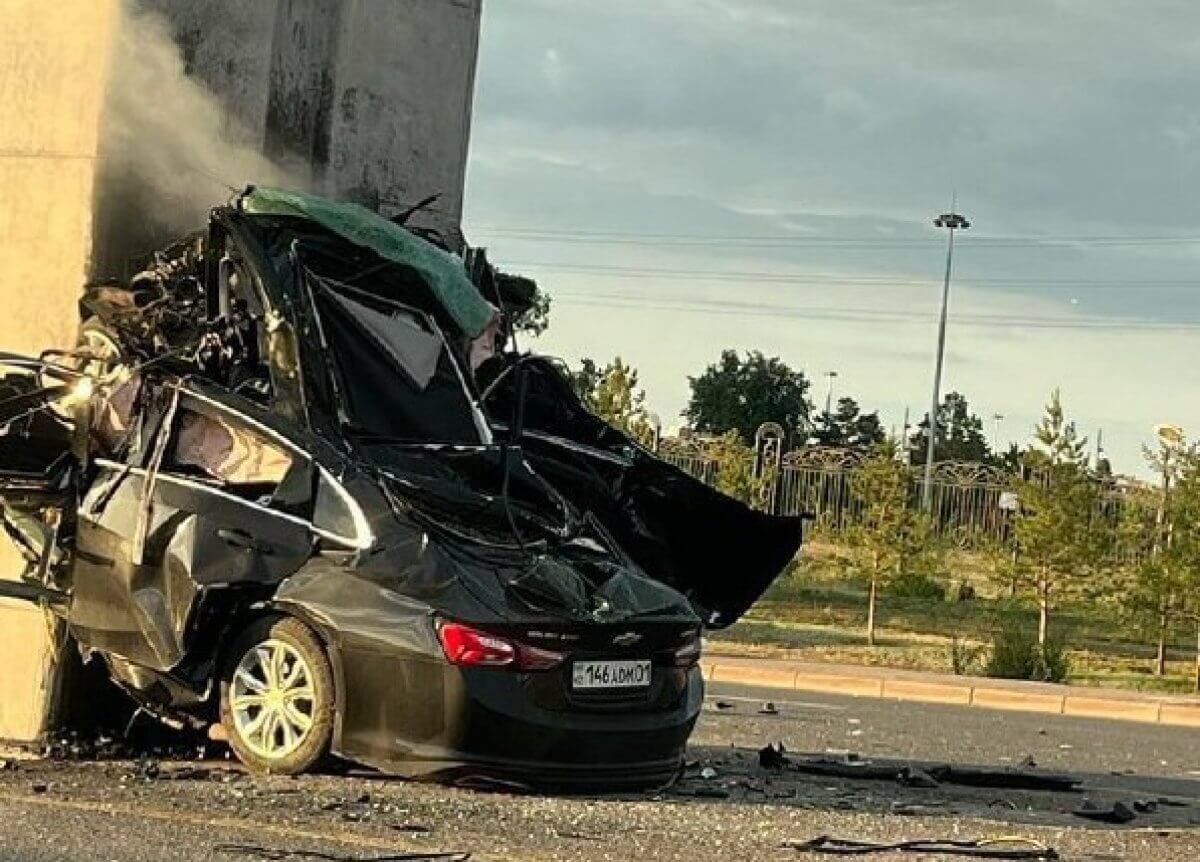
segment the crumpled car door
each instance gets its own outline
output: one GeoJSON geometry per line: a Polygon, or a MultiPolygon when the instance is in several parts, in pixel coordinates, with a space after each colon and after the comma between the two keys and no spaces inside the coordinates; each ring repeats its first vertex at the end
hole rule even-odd
{"type": "Polygon", "coordinates": [[[182,392],[170,408],[162,437],[145,465],[137,466],[98,459],[96,465],[101,472],[80,504],[74,583],[69,622],[78,639],[89,647],[105,650],[155,670],[168,671],[183,659],[189,647],[188,632],[198,602],[208,589],[271,586],[297,571],[313,552],[313,536],[306,516],[311,510],[314,483],[311,463],[304,454],[223,406],[182,392]]]}

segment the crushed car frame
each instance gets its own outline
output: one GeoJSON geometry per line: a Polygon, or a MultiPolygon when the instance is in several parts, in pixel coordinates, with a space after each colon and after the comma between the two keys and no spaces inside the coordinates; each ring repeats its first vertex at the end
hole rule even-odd
{"type": "Polygon", "coordinates": [[[28,560],[23,577],[0,591],[41,603],[64,618],[71,635],[144,710],[202,725],[219,722],[237,756],[255,770],[305,771],[329,753],[409,776],[501,778],[534,784],[609,786],[661,784],[677,772],[703,697],[698,663],[703,627],[724,627],[742,615],[799,549],[801,522],[756,512],[667,464],[583,407],[556,362],[515,351],[505,325],[531,301],[473,251],[462,257],[364,208],[277,190],[254,187],[212,212],[208,228],[158,253],[131,281],[92,285],[84,292],[78,349],[32,358],[0,354],[0,522],[28,560]]]}

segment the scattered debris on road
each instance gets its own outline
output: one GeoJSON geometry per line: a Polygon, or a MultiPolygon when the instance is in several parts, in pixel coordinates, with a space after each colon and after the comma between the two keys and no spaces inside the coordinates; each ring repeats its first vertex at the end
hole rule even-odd
{"type": "Polygon", "coordinates": [[[935,788],[940,786],[940,782],[925,771],[915,767],[906,767],[902,768],[897,778],[898,782],[903,785],[908,787],[925,788],[935,788]]]}
{"type": "Polygon", "coordinates": [[[781,770],[787,766],[790,761],[786,756],[786,751],[782,742],[775,744],[769,744],[758,751],[758,761],[761,768],[773,770],[781,770]]]}
{"type": "Polygon", "coordinates": [[[1045,773],[1031,769],[974,767],[945,764],[923,764],[888,761],[875,762],[857,757],[832,758],[818,756],[789,761],[792,769],[804,773],[843,778],[896,781],[903,785],[917,787],[936,787],[942,784],[1022,790],[1039,790],[1069,792],[1078,788],[1082,780],[1073,776],[1054,773],[1045,773]]]}
{"type": "Polygon", "coordinates": [[[469,853],[453,852],[427,853],[423,852],[362,856],[336,855],[322,852],[297,849],[277,849],[248,844],[221,844],[214,848],[217,852],[232,855],[243,855],[274,862],[284,862],[291,859],[311,859],[326,862],[465,862],[471,858],[469,853]]]}
{"type": "Polygon", "coordinates": [[[805,842],[785,842],[785,847],[805,852],[831,855],[854,856],[888,853],[932,854],[962,856],[985,859],[1047,861],[1061,858],[1053,848],[1032,839],[1018,838],[986,839],[969,841],[959,840],[916,840],[888,844],[858,841],[820,836],[805,842]]]}
{"type": "Polygon", "coordinates": [[[1121,825],[1129,823],[1136,819],[1137,815],[1131,808],[1122,802],[1118,801],[1106,806],[1100,806],[1090,800],[1085,800],[1080,807],[1072,812],[1074,816],[1093,821],[1115,825],[1121,825]]]}

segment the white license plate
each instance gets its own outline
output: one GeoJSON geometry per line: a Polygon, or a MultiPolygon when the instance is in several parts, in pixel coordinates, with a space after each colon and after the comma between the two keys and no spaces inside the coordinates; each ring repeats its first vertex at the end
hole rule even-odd
{"type": "Polygon", "coordinates": [[[651,681],[652,665],[650,660],[591,661],[574,662],[572,672],[572,689],[577,690],[586,690],[620,688],[644,688],[649,686],[651,681]]]}

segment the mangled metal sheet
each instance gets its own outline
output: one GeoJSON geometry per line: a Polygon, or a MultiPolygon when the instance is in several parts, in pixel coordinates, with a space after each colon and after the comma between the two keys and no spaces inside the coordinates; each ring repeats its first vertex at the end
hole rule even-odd
{"type": "Polygon", "coordinates": [[[82,648],[104,661],[111,676],[146,710],[200,724],[220,721],[238,755],[253,767],[294,773],[330,752],[408,774],[482,775],[571,784],[654,784],[674,775],[703,697],[697,661],[702,627],[727,625],[743,613],[797,551],[801,523],[756,513],[668,466],[584,409],[551,364],[529,357],[478,355],[476,338],[496,313],[457,263],[371,216],[303,196],[257,191],[214,213],[208,230],[166,249],[130,285],[95,288],[85,297],[87,349],[60,361],[24,360],[0,381],[0,522],[29,549],[24,591],[54,603],[82,648]]]}

